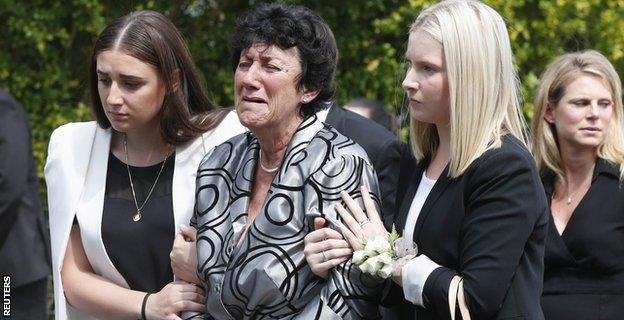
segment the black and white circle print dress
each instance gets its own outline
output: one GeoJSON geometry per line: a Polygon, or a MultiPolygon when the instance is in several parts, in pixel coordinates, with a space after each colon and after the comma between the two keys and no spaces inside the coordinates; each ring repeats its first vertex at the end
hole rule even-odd
{"type": "Polygon", "coordinates": [[[250,132],[235,137],[217,147],[203,159],[197,175],[196,206],[193,222],[197,228],[198,271],[206,290],[208,317],[216,319],[363,319],[378,318],[377,307],[382,292],[389,282],[363,274],[350,260],[333,269],[327,280],[319,278],[311,272],[304,255],[304,236],[313,230],[313,218],[322,215],[338,218],[333,206],[341,201],[339,192],[344,190],[361,202],[360,186],[367,185],[378,205],[379,188],[374,170],[362,148],[313,116],[303,121],[289,144],[284,160],[268,192],[263,206],[246,233],[243,232],[247,221],[247,212],[254,172],[258,158],[259,147],[258,139],[250,132]]]}

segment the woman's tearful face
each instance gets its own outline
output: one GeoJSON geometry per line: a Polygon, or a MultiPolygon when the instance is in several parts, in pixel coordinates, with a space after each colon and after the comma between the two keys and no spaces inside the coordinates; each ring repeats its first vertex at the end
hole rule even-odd
{"type": "Polygon", "coordinates": [[[235,106],[241,123],[251,130],[269,128],[299,118],[299,112],[303,99],[304,93],[302,88],[298,88],[299,77],[302,71],[296,46],[285,50],[273,45],[269,46],[261,43],[255,43],[249,48],[242,52],[235,73],[235,106]]]}

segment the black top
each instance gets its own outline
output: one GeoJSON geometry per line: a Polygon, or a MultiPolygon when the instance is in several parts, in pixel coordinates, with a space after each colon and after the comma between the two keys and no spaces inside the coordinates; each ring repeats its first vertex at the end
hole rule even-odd
{"type": "MultiPolygon", "coordinates": [[[[619,168],[602,159],[598,159],[594,171],[591,186],[574,211],[561,236],[558,233],[551,214],[546,244],[544,286],[544,295],[557,294],[624,294],[624,187],[619,184],[619,168]]],[[[549,199],[552,195],[555,178],[554,173],[550,172],[543,176],[544,187],[549,199]]]]}
{"type": "MultiPolygon", "coordinates": [[[[548,219],[547,201],[533,158],[526,148],[514,136],[508,135],[502,138],[502,146],[489,150],[473,162],[461,176],[452,179],[447,176],[448,166],[436,182],[422,208],[416,223],[413,240],[418,244],[418,251],[442,266],[431,273],[425,283],[423,293],[425,308],[417,307],[406,301],[400,287],[395,286],[390,298],[401,303],[401,319],[435,320],[450,319],[448,304],[448,291],[451,279],[456,275],[463,276],[467,304],[473,319],[543,319],[540,304],[541,289],[543,277],[543,258],[548,219]]],[[[396,222],[397,230],[403,230],[409,209],[428,161],[425,159],[416,165],[410,177],[402,180],[398,191],[404,197],[396,222]]]]}
{"type": "MultiPolygon", "coordinates": [[[[150,198],[141,211],[143,216],[138,222],[134,222],[132,218],[136,212],[136,208],[132,196],[126,165],[111,153],[109,157],[107,178],[102,220],[102,238],[107,252],[112,262],[133,290],[156,292],[173,280],[173,274],[170,264],[169,254],[172,248],[175,233],[172,199],[172,186],[174,167],[174,155],[168,156],[165,166],[150,198]]],[[[152,186],[161,167],[162,163],[146,167],[136,167],[130,166],[137,200],[140,207],[152,186]]]]}

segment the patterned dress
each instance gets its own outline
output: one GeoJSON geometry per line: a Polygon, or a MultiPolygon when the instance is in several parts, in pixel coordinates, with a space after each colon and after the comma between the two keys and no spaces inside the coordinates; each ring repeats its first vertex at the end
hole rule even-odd
{"type": "Polygon", "coordinates": [[[360,186],[367,185],[378,207],[378,185],[374,171],[364,151],[356,144],[313,116],[304,120],[292,138],[281,166],[272,183],[260,212],[253,221],[247,233],[243,233],[246,224],[249,199],[260,146],[253,133],[246,133],[235,137],[216,148],[204,158],[197,175],[197,199],[194,220],[197,228],[198,272],[205,286],[209,316],[218,319],[359,319],[378,318],[377,303],[388,283],[363,274],[350,260],[333,269],[327,280],[319,278],[311,272],[304,255],[304,237],[313,230],[313,217],[329,215],[337,219],[333,206],[341,201],[339,192],[344,190],[361,202],[360,186]]]}

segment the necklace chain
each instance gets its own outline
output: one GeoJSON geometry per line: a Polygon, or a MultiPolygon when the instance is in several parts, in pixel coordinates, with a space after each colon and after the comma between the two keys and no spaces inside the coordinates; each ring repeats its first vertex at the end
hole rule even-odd
{"type": "Polygon", "coordinates": [[[277,167],[269,168],[265,167],[262,163],[262,152],[263,151],[259,150],[259,164],[262,170],[268,173],[273,173],[277,171],[280,167],[281,163],[276,166],[277,167]]]}
{"type": "MultiPolygon", "coordinates": [[[[566,184],[566,196],[565,201],[566,205],[571,205],[572,201],[572,197],[576,195],[580,190],[586,186],[586,184],[584,183],[579,187],[571,193],[568,192],[567,183],[566,184]]],[[[553,192],[553,199],[555,194],[553,192]]]]}
{"type": "Polygon", "coordinates": [[[132,177],[129,164],[129,158],[127,146],[127,139],[125,133],[123,143],[125,155],[125,163],[130,183],[133,198],[136,209],[136,213],[133,216],[133,222],[139,222],[142,216],[141,211],[148,201],[152,194],[164,168],[167,158],[167,153],[165,156],[162,164],[157,176],[144,201],[139,207],[136,195],[132,177]]]}

